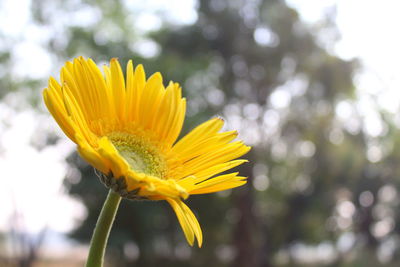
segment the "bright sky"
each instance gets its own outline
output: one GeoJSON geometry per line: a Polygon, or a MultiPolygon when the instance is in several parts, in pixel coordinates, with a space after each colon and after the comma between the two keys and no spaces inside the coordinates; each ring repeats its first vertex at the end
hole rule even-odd
{"type": "MultiPolygon", "coordinates": [[[[56,231],[69,231],[75,218],[84,215],[84,210],[79,203],[62,194],[61,183],[66,171],[64,158],[74,148],[73,144],[61,134],[56,124],[48,114],[39,115],[29,110],[17,113],[9,103],[15,103],[15,98],[0,104],[0,167],[2,174],[0,178],[0,230],[9,231],[11,226],[23,225],[29,232],[36,232],[46,225],[56,231]],[[44,125],[58,132],[63,139],[59,144],[39,151],[30,144],[30,137],[44,125]],[[8,128],[2,127],[5,123],[10,124],[8,128]]],[[[359,57],[364,65],[364,69],[356,78],[360,100],[356,103],[345,102],[340,105],[338,113],[343,115],[343,120],[355,108],[363,113],[368,121],[368,132],[373,135],[381,134],[383,130],[374,111],[374,98],[382,108],[394,113],[398,111],[400,98],[400,75],[399,71],[400,53],[400,37],[395,26],[400,25],[400,17],[397,13],[400,8],[400,1],[396,0],[326,0],[289,0],[290,4],[298,9],[305,20],[311,23],[319,21],[327,8],[337,4],[337,23],[343,37],[332,51],[345,59],[359,57]]],[[[45,79],[50,72],[54,73],[52,62],[41,45],[41,38],[46,38],[46,32],[42,32],[28,22],[29,0],[24,0],[25,4],[11,0],[0,3],[0,28],[12,36],[15,42],[13,57],[17,63],[14,70],[16,77],[33,76],[45,79]],[[43,64],[41,68],[36,67],[39,58],[43,64]]],[[[183,19],[185,23],[191,23],[197,18],[194,9],[195,1],[172,1],[165,1],[161,8],[168,10],[172,18],[183,19]]],[[[152,5],[140,7],[150,12],[141,14],[141,20],[147,22],[150,28],[158,27],[159,23],[151,11],[152,5]]]]}
{"type": "Polygon", "coordinates": [[[333,48],[334,53],[345,59],[359,58],[363,66],[361,71],[355,78],[359,100],[355,102],[344,101],[338,107],[337,112],[343,115],[343,121],[347,120],[349,115],[356,111],[364,116],[366,131],[372,136],[385,135],[385,127],[381,123],[378,115],[375,111],[377,107],[393,114],[397,113],[400,107],[400,49],[400,35],[398,35],[398,25],[400,25],[400,17],[397,13],[400,9],[400,1],[394,0],[336,0],[287,0],[290,5],[297,8],[304,20],[313,23],[320,21],[324,13],[332,6],[336,6],[336,22],[342,37],[333,48]]]}
{"type": "Polygon", "coordinates": [[[47,116],[27,110],[17,113],[2,103],[0,107],[0,120],[13,125],[1,134],[0,145],[1,149],[0,160],[1,180],[0,195],[0,230],[8,230],[12,227],[37,233],[45,226],[49,225],[55,231],[68,231],[71,227],[77,214],[83,215],[84,210],[80,203],[60,194],[62,189],[61,184],[66,172],[64,159],[72,150],[73,146],[66,142],[61,142],[54,146],[46,147],[39,151],[31,145],[31,138],[35,136],[35,132],[47,125],[54,125],[47,116]]]}

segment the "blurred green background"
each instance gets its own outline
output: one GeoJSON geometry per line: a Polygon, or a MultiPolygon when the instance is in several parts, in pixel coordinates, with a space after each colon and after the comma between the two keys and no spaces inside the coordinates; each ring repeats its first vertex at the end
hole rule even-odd
{"type": "MultiPolygon", "coordinates": [[[[219,115],[226,119],[226,129],[238,129],[241,139],[254,148],[246,157],[250,162],[237,169],[242,175],[250,177],[248,184],[238,189],[207,195],[192,196],[187,202],[199,219],[205,238],[203,248],[188,247],[173,211],[163,202],[122,202],[109,242],[107,253],[107,266],[229,266],[237,267],[270,266],[400,266],[399,164],[400,160],[400,140],[396,96],[382,94],[391,84],[367,74],[364,60],[341,55],[334,47],[342,37],[335,20],[341,14],[335,1],[324,1],[326,5],[318,19],[308,20],[304,16],[312,5],[274,0],[135,1],[77,0],[56,1],[48,0],[0,1],[0,100],[0,163],[2,190],[0,194],[0,266],[82,266],[86,256],[88,243],[107,190],[98,180],[92,169],[78,157],[71,142],[61,133],[42,104],[41,93],[50,74],[58,78],[59,69],[65,61],[77,56],[92,57],[100,66],[116,56],[124,66],[130,58],[137,64],[143,63],[148,75],[160,70],[166,83],[171,80],[181,83],[188,102],[187,117],[183,133],[213,116],[219,115]],[[362,84],[368,84],[372,91],[364,90],[362,84]]],[[[379,38],[378,29],[371,29],[371,40],[379,38]]],[[[348,24],[361,32],[368,29],[348,24]]],[[[358,1],[360,13],[363,5],[358,1]]]]}

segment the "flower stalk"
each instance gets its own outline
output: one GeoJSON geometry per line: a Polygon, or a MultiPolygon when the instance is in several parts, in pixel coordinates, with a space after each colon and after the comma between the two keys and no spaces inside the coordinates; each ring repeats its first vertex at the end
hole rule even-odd
{"type": "Polygon", "coordinates": [[[85,267],[102,267],[103,265],[105,251],[109,235],[121,200],[120,194],[116,193],[110,189],[107,197],[104,203],[93,233],[92,239],[91,239],[88,258],[85,267]]]}

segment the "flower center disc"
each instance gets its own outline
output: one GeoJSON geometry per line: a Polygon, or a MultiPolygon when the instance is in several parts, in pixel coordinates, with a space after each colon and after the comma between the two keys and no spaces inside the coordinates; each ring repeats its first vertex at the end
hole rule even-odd
{"type": "Polygon", "coordinates": [[[166,164],[164,159],[159,151],[155,146],[139,137],[126,133],[114,132],[107,135],[107,136],[118,151],[119,153],[127,162],[134,171],[157,177],[161,179],[164,178],[166,164]]]}

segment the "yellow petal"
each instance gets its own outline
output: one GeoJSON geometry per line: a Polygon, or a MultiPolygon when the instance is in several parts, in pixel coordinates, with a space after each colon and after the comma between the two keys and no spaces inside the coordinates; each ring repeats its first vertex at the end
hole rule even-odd
{"type": "Polygon", "coordinates": [[[128,163],[121,157],[116,149],[109,139],[107,137],[103,137],[99,140],[99,144],[98,153],[109,161],[111,165],[111,169],[115,178],[120,178],[118,177],[124,176],[128,173],[129,167],[128,163]]]}
{"type": "Polygon", "coordinates": [[[214,118],[198,126],[194,129],[188,134],[178,141],[173,147],[171,151],[173,153],[179,155],[181,151],[190,146],[214,135],[222,128],[224,121],[220,118],[214,118]]]}
{"type": "Polygon", "coordinates": [[[81,137],[77,134],[76,137],[78,145],[78,152],[82,158],[83,158],[87,161],[94,167],[98,170],[107,175],[110,171],[109,163],[96,151],[81,137]]]}
{"type": "Polygon", "coordinates": [[[247,183],[247,181],[245,180],[240,180],[236,181],[228,182],[220,184],[219,184],[204,188],[195,190],[190,192],[190,194],[205,194],[217,192],[226,190],[238,187],[243,185],[247,183]]]}
{"type": "Polygon", "coordinates": [[[212,178],[200,183],[196,184],[192,190],[190,192],[191,194],[195,194],[201,192],[217,192],[213,190],[215,190],[218,188],[224,188],[220,190],[217,191],[219,191],[231,188],[230,186],[236,184],[240,184],[240,185],[245,183],[246,177],[238,176],[236,175],[239,173],[231,173],[212,178]],[[225,186],[225,185],[229,185],[229,186],[225,186]]]}
{"type": "Polygon", "coordinates": [[[125,112],[126,98],[125,83],[123,73],[119,63],[117,59],[113,58],[110,62],[110,74],[112,91],[114,96],[114,105],[116,109],[116,113],[117,117],[122,121],[125,121],[125,112]]]}
{"type": "Polygon", "coordinates": [[[188,243],[193,246],[195,236],[200,248],[202,244],[202,232],[198,222],[196,218],[192,212],[182,201],[169,198],[166,198],[167,202],[170,204],[174,211],[183,230],[188,243]]]}

